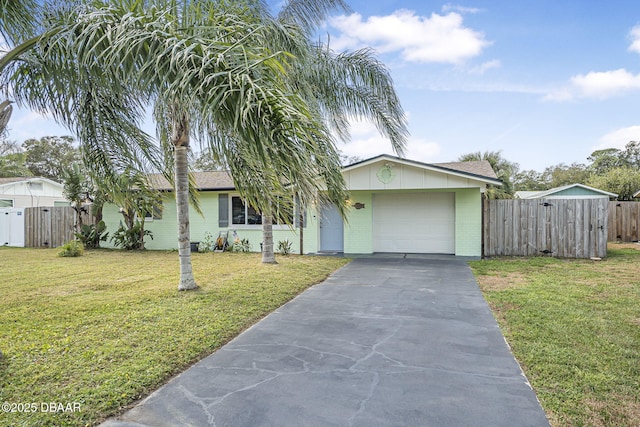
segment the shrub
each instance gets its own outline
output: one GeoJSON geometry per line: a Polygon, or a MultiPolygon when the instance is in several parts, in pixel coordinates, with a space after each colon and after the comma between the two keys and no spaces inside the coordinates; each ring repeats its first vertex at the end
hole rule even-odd
{"type": "Polygon", "coordinates": [[[98,248],[101,241],[106,241],[108,236],[108,232],[106,232],[106,224],[101,220],[96,224],[82,225],[80,233],[76,233],[76,238],[82,242],[85,248],[91,249],[92,248],[98,248]]]}
{"type": "Polygon", "coordinates": [[[143,226],[140,222],[136,222],[131,228],[127,228],[124,224],[120,223],[120,226],[111,239],[111,240],[115,246],[127,250],[132,250],[143,249],[144,237],[148,236],[152,239],[154,239],[150,230],[143,230],[143,226]]]}
{"type": "Polygon", "coordinates": [[[82,243],[78,240],[71,240],[60,247],[58,254],[58,256],[63,257],[78,257],[83,255],[84,251],[84,247],[82,243]]]}
{"type": "Polygon", "coordinates": [[[251,252],[252,247],[248,239],[245,238],[238,241],[234,241],[233,247],[233,251],[236,252],[251,252]]]}
{"type": "Polygon", "coordinates": [[[280,254],[285,255],[285,256],[290,254],[291,252],[292,246],[292,242],[290,242],[287,238],[286,240],[278,242],[278,250],[280,254]]]}
{"type": "Polygon", "coordinates": [[[202,241],[200,242],[199,247],[199,252],[205,253],[208,252],[214,251],[216,247],[216,240],[210,232],[206,232],[202,241]]]}

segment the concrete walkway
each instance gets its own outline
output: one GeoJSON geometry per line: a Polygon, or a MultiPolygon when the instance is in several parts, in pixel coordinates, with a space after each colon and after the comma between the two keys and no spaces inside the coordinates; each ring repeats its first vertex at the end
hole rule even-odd
{"type": "Polygon", "coordinates": [[[138,405],[117,419],[108,420],[102,427],[164,426],[273,427],[301,426],[439,426],[550,426],[535,395],[510,351],[464,259],[451,256],[381,255],[356,259],[322,283],[311,288],[258,323],[218,351],[195,365],[152,394],[138,405]]]}

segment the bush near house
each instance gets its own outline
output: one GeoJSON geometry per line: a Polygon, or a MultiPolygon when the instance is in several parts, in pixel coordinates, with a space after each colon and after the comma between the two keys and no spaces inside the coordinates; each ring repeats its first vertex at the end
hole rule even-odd
{"type": "Polygon", "coordinates": [[[471,266],[512,350],[536,392],[553,426],[637,426],[640,419],[640,281],[637,268],[640,262],[640,244],[609,244],[608,259],[601,261],[579,260],[565,260],[550,258],[499,258],[473,262],[471,266]]]}
{"type": "Polygon", "coordinates": [[[177,292],[178,262],[176,252],[92,250],[80,258],[59,258],[55,249],[33,249],[0,247],[0,270],[4,276],[0,305],[0,402],[61,403],[72,410],[80,404],[80,411],[0,413],[0,425],[91,426],[129,406],[196,361],[216,350],[243,330],[311,285],[321,281],[332,271],[345,264],[347,260],[328,257],[282,257],[277,265],[262,265],[259,254],[231,253],[192,253],[194,272],[201,290],[190,292],[177,292]]]}

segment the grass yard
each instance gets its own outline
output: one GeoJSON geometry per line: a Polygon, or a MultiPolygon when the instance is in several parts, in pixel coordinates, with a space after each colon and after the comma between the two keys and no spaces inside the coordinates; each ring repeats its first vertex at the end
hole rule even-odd
{"type": "Polygon", "coordinates": [[[262,265],[259,254],[227,253],[193,254],[194,271],[201,290],[189,292],[178,292],[178,256],[176,252],[125,252],[104,250],[88,251],[80,258],[59,258],[56,250],[12,248],[4,248],[0,249],[0,270],[2,277],[0,314],[0,402],[6,402],[0,415],[0,426],[78,426],[93,425],[129,406],[196,361],[216,350],[243,330],[311,285],[320,282],[333,271],[346,263],[344,259],[328,257],[278,257],[279,265],[262,265]]]}
{"type": "Polygon", "coordinates": [[[608,258],[602,261],[578,260],[561,260],[541,257],[528,259],[504,258],[472,262],[471,266],[508,342],[536,392],[553,426],[640,426],[640,246],[635,244],[623,245],[610,244],[608,258]]]}

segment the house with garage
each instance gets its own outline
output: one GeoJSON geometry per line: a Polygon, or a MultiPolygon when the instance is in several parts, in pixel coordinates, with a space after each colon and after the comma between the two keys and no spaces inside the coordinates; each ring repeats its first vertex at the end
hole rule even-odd
{"type": "MultiPolygon", "coordinates": [[[[487,161],[429,164],[388,155],[381,155],[343,167],[343,173],[350,196],[346,218],[342,218],[334,206],[307,206],[303,215],[293,214],[290,223],[273,224],[274,243],[287,240],[293,243],[292,252],[323,253],[370,254],[376,252],[452,254],[460,256],[481,257],[482,227],[482,196],[488,185],[502,185],[487,161]],[[305,218],[301,224],[297,217],[305,218]]],[[[232,178],[227,171],[194,173],[194,179],[198,188],[202,215],[191,209],[190,227],[192,241],[202,241],[207,233],[215,238],[221,232],[248,240],[255,251],[259,251],[262,238],[260,213],[245,204],[236,189],[232,178]]],[[[177,249],[177,229],[176,208],[171,186],[164,178],[153,177],[154,187],[165,193],[162,209],[148,215],[144,227],[153,233],[153,239],[145,242],[147,249],[177,249]]],[[[103,216],[109,230],[118,229],[120,218],[117,206],[105,206],[103,216]]]]}
{"type": "Polygon", "coordinates": [[[525,199],[599,199],[603,198],[609,200],[613,200],[617,198],[617,194],[580,184],[576,183],[541,191],[518,191],[514,194],[514,198],[525,199]]]}

